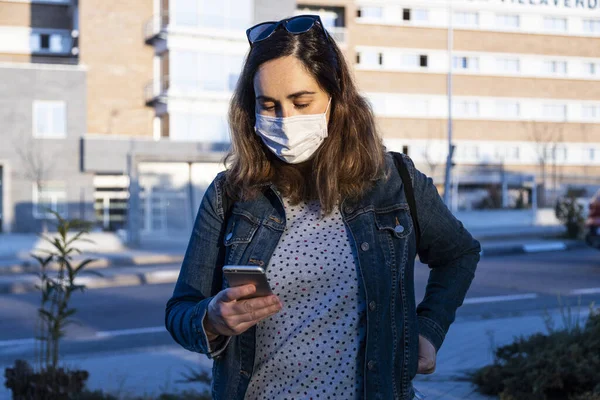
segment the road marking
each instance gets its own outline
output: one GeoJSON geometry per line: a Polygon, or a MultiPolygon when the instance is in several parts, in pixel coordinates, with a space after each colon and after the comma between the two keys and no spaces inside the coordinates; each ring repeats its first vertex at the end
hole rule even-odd
{"type": "Polygon", "coordinates": [[[533,292],[528,294],[513,295],[497,296],[481,297],[475,298],[468,298],[464,300],[463,304],[477,304],[488,303],[501,302],[523,300],[531,299],[535,299],[539,296],[533,292]]]}
{"type": "Polygon", "coordinates": [[[26,345],[32,345],[35,343],[35,339],[31,338],[27,338],[29,339],[18,339],[12,340],[0,341],[0,347],[8,347],[26,345]]]}
{"type": "Polygon", "coordinates": [[[106,331],[96,332],[95,336],[103,338],[110,337],[122,336],[142,334],[158,333],[167,332],[165,326],[159,326],[157,327],[153,327],[133,329],[120,330],[110,331],[106,331]]]}
{"type": "Polygon", "coordinates": [[[583,295],[596,294],[600,294],[600,288],[588,288],[586,289],[581,289],[573,290],[568,293],[571,295],[583,295]]]}
{"type": "MultiPolygon", "coordinates": [[[[91,340],[99,338],[106,338],[131,335],[148,334],[167,332],[165,326],[158,326],[156,327],[152,327],[120,330],[96,332],[94,336],[88,337],[65,338],[68,340],[70,339],[75,340],[91,340]]],[[[27,338],[25,339],[17,339],[0,341],[0,347],[6,347],[26,345],[35,345],[35,338],[27,338]]]]}
{"type": "Polygon", "coordinates": [[[551,242],[547,243],[525,244],[523,247],[524,251],[528,253],[542,252],[547,251],[556,251],[565,250],[568,248],[564,242],[551,242]]]}

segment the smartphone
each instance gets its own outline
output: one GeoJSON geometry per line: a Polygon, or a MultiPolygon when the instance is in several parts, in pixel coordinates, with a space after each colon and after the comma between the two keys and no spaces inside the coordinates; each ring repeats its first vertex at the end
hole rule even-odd
{"type": "Polygon", "coordinates": [[[273,294],[267,279],[265,271],[261,267],[255,266],[233,265],[227,265],[223,267],[223,273],[228,282],[229,287],[244,286],[242,285],[253,284],[256,288],[256,292],[249,296],[241,298],[240,300],[250,298],[268,296],[273,294]]]}

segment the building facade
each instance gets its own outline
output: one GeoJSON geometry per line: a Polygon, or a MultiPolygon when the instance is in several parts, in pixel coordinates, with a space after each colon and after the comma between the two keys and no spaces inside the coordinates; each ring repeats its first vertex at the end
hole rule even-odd
{"type": "Polygon", "coordinates": [[[78,5],[73,1],[54,0],[50,1],[0,1],[0,88],[2,92],[0,116],[2,122],[0,153],[0,232],[28,232],[41,230],[49,218],[48,208],[73,217],[89,218],[94,216],[91,206],[93,191],[91,177],[81,173],[79,148],[81,135],[86,132],[86,69],[79,62],[78,36],[79,32],[78,5]]]}
{"type": "Polygon", "coordinates": [[[243,30],[254,23],[302,13],[318,13],[352,65],[359,88],[371,102],[385,143],[392,150],[407,152],[439,184],[443,184],[450,124],[455,148],[452,178],[454,208],[521,207],[535,203],[536,194],[558,194],[569,185],[592,187],[600,183],[600,1],[592,0],[393,0],[224,0],[217,3],[206,0],[148,0],[129,2],[113,0],[0,0],[0,76],[4,146],[0,146],[0,225],[4,232],[38,231],[48,217],[45,208],[96,221],[98,229],[127,232],[133,244],[146,239],[186,237],[205,188],[222,166],[220,162],[228,147],[227,106],[248,47],[243,30]],[[452,106],[448,101],[449,75],[452,71],[452,106]]]}
{"type": "Polygon", "coordinates": [[[516,206],[519,201],[518,193],[525,194],[525,203],[532,203],[535,185],[540,193],[548,192],[546,202],[570,184],[597,187],[600,183],[600,4],[595,0],[524,0],[355,0],[300,0],[297,8],[330,14],[336,12],[346,32],[345,47],[360,89],[371,102],[388,149],[408,152],[418,165],[439,183],[443,182],[448,146],[448,118],[452,114],[453,142],[455,146],[453,180],[461,190],[461,196],[456,196],[454,207],[477,207],[476,192],[490,185],[500,184],[514,188],[500,199],[502,204],[516,206]],[[448,71],[452,68],[452,107],[448,105],[448,71]]]}
{"type": "Polygon", "coordinates": [[[113,0],[0,0],[0,87],[4,89],[2,117],[5,128],[1,134],[5,146],[0,147],[0,225],[4,232],[37,232],[49,217],[41,211],[50,208],[68,216],[95,220],[97,229],[125,232],[132,243],[148,240],[180,239],[188,236],[203,192],[222,166],[221,161],[230,142],[226,119],[227,105],[248,47],[244,29],[256,22],[294,15],[295,1],[227,0],[216,3],[203,0],[149,0],[126,2],[113,0]]]}

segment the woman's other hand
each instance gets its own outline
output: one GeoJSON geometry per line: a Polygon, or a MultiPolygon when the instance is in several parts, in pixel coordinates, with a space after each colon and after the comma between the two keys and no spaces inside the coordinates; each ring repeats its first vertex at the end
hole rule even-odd
{"type": "Polygon", "coordinates": [[[221,291],[212,299],[208,306],[207,315],[203,322],[205,331],[210,342],[215,339],[220,335],[227,336],[234,336],[239,335],[259,322],[275,314],[281,310],[283,306],[281,302],[277,296],[273,295],[240,300],[242,298],[253,294],[256,290],[255,286],[250,284],[236,287],[228,288],[221,291]]]}
{"type": "Polygon", "coordinates": [[[418,367],[417,374],[431,374],[435,371],[436,365],[436,350],[434,346],[427,339],[420,335],[419,334],[418,367]]]}

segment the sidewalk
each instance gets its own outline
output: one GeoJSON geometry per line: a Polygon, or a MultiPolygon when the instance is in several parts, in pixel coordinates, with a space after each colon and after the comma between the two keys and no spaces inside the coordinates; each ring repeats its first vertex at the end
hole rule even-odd
{"type": "MultiPolygon", "coordinates": [[[[75,257],[76,262],[84,257],[96,258],[95,262],[86,267],[86,271],[78,278],[77,283],[84,284],[89,288],[99,288],[176,282],[182,261],[185,246],[173,244],[152,250],[151,248],[139,249],[129,249],[110,237],[108,233],[100,238],[106,246],[102,248],[94,248],[95,252],[87,252],[81,257],[75,257]]],[[[501,256],[547,251],[562,251],[588,247],[581,241],[555,239],[565,229],[555,226],[545,226],[518,230],[506,228],[498,229],[478,229],[472,231],[474,237],[480,241],[482,246],[482,257],[501,256]]],[[[30,256],[17,259],[0,259],[0,294],[28,292],[34,290],[38,279],[34,273],[40,267],[30,256]]],[[[9,241],[4,238],[18,235],[2,235],[0,242],[0,252],[8,253],[9,241]]],[[[13,244],[24,241],[22,237],[12,240],[13,244]]],[[[98,241],[98,235],[91,240],[98,241]]],[[[92,250],[91,246],[82,250],[92,250]]],[[[31,246],[31,242],[26,242],[27,246],[31,246]]]]}
{"type": "MultiPolygon", "coordinates": [[[[132,249],[127,247],[118,235],[112,233],[98,232],[93,232],[85,237],[94,243],[79,242],[77,246],[84,254],[73,258],[76,263],[85,258],[92,258],[97,260],[87,266],[88,269],[103,269],[112,267],[131,266],[153,266],[163,264],[178,264],[182,262],[186,244],[182,243],[169,246],[150,246],[140,249],[132,249]]],[[[35,271],[39,268],[37,262],[30,254],[36,250],[51,250],[50,244],[46,241],[33,234],[0,234],[0,276],[4,275],[25,274],[35,271]]]]}
{"type": "MultiPolygon", "coordinates": [[[[492,340],[497,347],[512,342],[514,337],[546,331],[540,310],[532,314],[516,317],[497,319],[457,320],[452,326],[438,355],[436,372],[431,375],[418,375],[414,382],[414,386],[427,396],[427,400],[489,400],[497,398],[479,394],[473,386],[464,379],[465,373],[492,363],[492,340]]],[[[65,359],[66,365],[87,369],[90,373],[88,384],[89,389],[102,389],[106,391],[141,395],[146,394],[156,394],[166,390],[172,391],[196,388],[201,389],[202,385],[176,383],[190,368],[195,371],[204,370],[210,372],[211,363],[205,356],[189,352],[174,344],[173,346],[159,347],[118,354],[93,354],[65,359]]],[[[0,391],[0,400],[8,399],[8,390],[2,387],[0,391]]],[[[557,322],[561,321],[557,310],[551,312],[557,322]]],[[[582,318],[587,315],[587,311],[582,311],[582,318]]]]}

